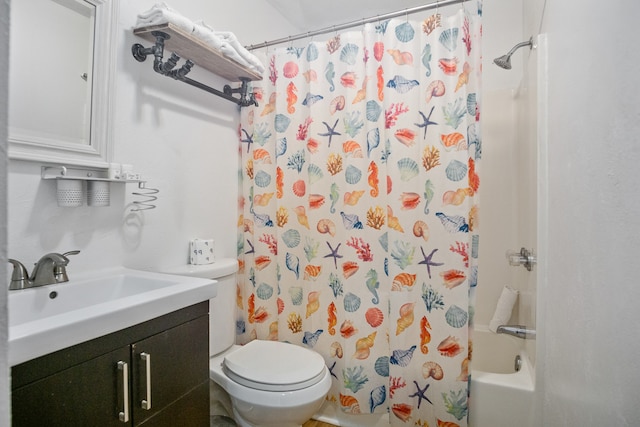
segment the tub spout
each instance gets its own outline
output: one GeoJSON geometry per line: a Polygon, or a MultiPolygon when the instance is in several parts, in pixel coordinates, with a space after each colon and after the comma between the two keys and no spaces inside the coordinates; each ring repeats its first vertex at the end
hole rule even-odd
{"type": "Polygon", "coordinates": [[[523,339],[536,339],[536,331],[531,329],[527,329],[525,325],[502,325],[497,328],[496,332],[499,334],[506,334],[514,336],[523,339]]]}

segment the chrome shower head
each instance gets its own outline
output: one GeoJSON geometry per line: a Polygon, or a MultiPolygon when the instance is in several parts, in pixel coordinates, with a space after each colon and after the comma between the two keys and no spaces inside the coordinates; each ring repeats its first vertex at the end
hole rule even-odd
{"type": "Polygon", "coordinates": [[[510,60],[511,55],[507,54],[494,59],[493,63],[504,69],[509,70],[512,68],[510,60]]]}
{"type": "Polygon", "coordinates": [[[528,41],[519,43],[510,50],[507,54],[494,59],[494,63],[500,67],[504,69],[510,70],[512,68],[510,58],[518,49],[522,47],[527,46],[531,49],[533,46],[532,37],[528,41]]]}

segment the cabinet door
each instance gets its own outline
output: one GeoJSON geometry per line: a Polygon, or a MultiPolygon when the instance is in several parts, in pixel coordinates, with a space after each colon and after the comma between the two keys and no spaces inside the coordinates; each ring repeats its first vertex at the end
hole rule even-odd
{"type": "Polygon", "coordinates": [[[12,426],[17,427],[27,426],[70,427],[103,426],[108,427],[125,425],[118,419],[118,414],[121,410],[123,395],[122,384],[118,384],[119,375],[118,366],[119,361],[129,362],[130,350],[127,346],[87,361],[30,384],[13,390],[12,395],[12,426]]]}
{"type": "Polygon", "coordinates": [[[202,384],[183,397],[152,417],[147,419],[140,427],[209,427],[210,423],[209,404],[210,406],[209,389],[209,381],[202,383],[202,384]]]}
{"type": "MultiPolygon", "coordinates": [[[[155,415],[164,408],[175,403],[201,384],[208,381],[209,376],[208,333],[208,317],[204,316],[132,344],[132,408],[134,425],[139,425],[155,415]]],[[[208,413],[208,399],[202,409],[208,413]]]]}

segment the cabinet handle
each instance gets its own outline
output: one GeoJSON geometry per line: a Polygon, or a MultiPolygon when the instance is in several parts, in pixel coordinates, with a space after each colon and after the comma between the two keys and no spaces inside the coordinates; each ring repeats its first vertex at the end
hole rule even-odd
{"type": "Polygon", "coordinates": [[[129,423],[129,384],[128,365],[125,361],[120,361],[116,364],[119,372],[118,379],[118,390],[122,390],[121,401],[120,399],[121,405],[119,409],[123,409],[118,412],[118,420],[124,423],[129,423]]]}
{"type": "Polygon", "coordinates": [[[140,355],[141,359],[144,363],[145,379],[144,383],[146,388],[145,394],[147,398],[141,401],[141,405],[142,409],[149,410],[152,408],[151,399],[151,354],[143,352],[140,355]]]}

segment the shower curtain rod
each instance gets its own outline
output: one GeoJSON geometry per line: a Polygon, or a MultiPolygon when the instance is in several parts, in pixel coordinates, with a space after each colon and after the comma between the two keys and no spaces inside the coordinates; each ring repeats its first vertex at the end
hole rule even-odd
{"type": "Polygon", "coordinates": [[[247,50],[254,50],[301,39],[343,30],[369,23],[381,21],[424,11],[436,8],[443,7],[465,2],[467,0],[443,0],[415,7],[372,17],[332,26],[317,30],[286,37],[253,45],[247,46],[247,50]]]}

